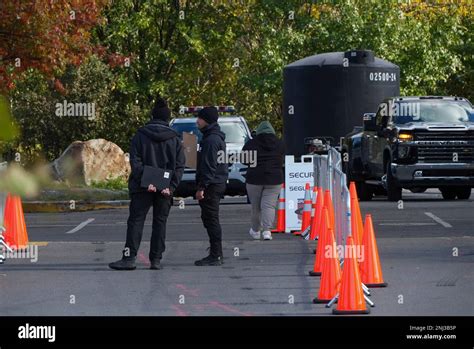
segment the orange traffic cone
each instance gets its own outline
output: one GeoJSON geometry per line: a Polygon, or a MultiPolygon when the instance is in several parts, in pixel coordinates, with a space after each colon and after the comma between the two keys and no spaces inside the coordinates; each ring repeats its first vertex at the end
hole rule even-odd
{"type": "Polygon", "coordinates": [[[372,218],[370,214],[367,214],[365,218],[365,228],[362,243],[364,251],[364,258],[360,265],[361,278],[363,283],[368,287],[386,287],[388,283],[384,283],[381,265],[378,252],[373,226],[372,218]]]}
{"type": "Polygon", "coordinates": [[[313,188],[312,202],[311,207],[311,211],[310,226],[302,236],[303,237],[307,240],[314,240],[315,227],[314,226],[315,224],[317,204],[318,188],[319,187],[315,186],[313,188]]]}
{"type": "Polygon", "coordinates": [[[366,314],[370,313],[370,309],[367,307],[364,296],[362,285],[362,283],[359,272],[359,268],[354,251],[356,250],[352,236],[348,236],[346,243],[350,248],[351,252],[344,258],[344,262],[340,290],[336,309],[333,309],[333,314],[366,314]]]}
{"type": "MultiPolygon", "coordinates": [[[[359,202],[358,199],[356,187],[354,182],[350,182],[350,187],[351,211],[351,217],[354,216],[355,220],[356,225],[357,223],[357,229],[358,235],[352,234],[355,240],[354,240],[356,244],[361,243],[363,234],[363,225],[359,202]]],[[[352,228],[354,232],[354,225],[353,224],[352,228]]]]}
{"type": "Polygon", "coordinates": [[[311,220],[311,203],[310,184],[306,182],[305,189],[304,204],[302,216],[302,223],[300,231],[294,232],[295,235],[301,235],[306,232],[307,228],[309,231],[311,220]]]}
{"type": "Polygon", "coordinates": [[[327,234],[329,227],[329,218],[328,211],[326,207],[324,207],[322,217],[322,227],[317,245],[316,255],[314,261],[313,270],[309,272],[309,276],[317,276],[321,275],[322,269],[322,261],[324,257],[324,249],[326,244],[327,238],[327,234]]]}
{"type": "Polygon", "coordinates": [[[357,195],[356,185],[355,187],[355,182],[351,181],[349,187],[350,197],[352,198],[356,197],[355,198],[359,197],[357,195]]]}
{"type": "Polygon", "coordinates": [[[357,203],[357,198],[351,198],[351,206],[350,204],[351,210],[351,236],[353,237],[354,243],[355,245],[359,246],[361,243],[360,233],[360,229],[363,229],[363,225],[362,228],[358,218],[360,215],[357,214],[357,208],[356,201],[357,203]]]}
{"type": "Polygon", "coordinates": [[[315,215],[316,211],[317,198],[318,188],[317,186],[313,186],[312,203],[311,209],[312,207],[311,214],[311,219],[313,219],[315,215]]]}
{"type": "MultiPolygon", "coordinates": [[[[326,246],[331,246],[331,255],[326,255],[323,261],[323,267],[321,276],[320,287],[319,292],[317,297],[313,299],[313,303],[327,303],[333,299],[336,295],[338,293],[341,279],[341,273],[339,260],[337,254],[336,245],[333,230],[328,228],[328,232],[327,236],[328,240],[326,246]]],[[[325,255],[327,251],[325,247],[324,251],[325,255]]]]}
{"type": "Polygon", "coordinates": [[[329,228],[334,230],[335,218],[334,207],[332,203],[332,199],[331,194],[329,190],[326,190],[325,193],[324,204],[326,208],[327,206],[329,217],[329,228]]]}
{"type": "Polygon", "coordinates": [[[354,200],[354,201],[356,205],[356,212],[355,210],[357,222],[359,235],[358,237],[360,242],[362,241],[364,229],[363,223],[362,216],[359,204],[358,199],[354,200]]]}
{"type": "MultiPolygon", "coordinates": [[[[325,229],[332,228],[331,221],[332,199],[331,201],[331,199],[329,190],[325,190],[327,191],[324,191],[323,208],[323,211],[325,207],[326,208],[328,212],[328,219],[327,228],[325,229]]],[[[318,228],[319,231],[323,231],[323,225],[324,223],[322,218],[320,221],[320,224],[318,228]]]]}
{"type": "Polygon", "coordinates": [[[5,242],[10,248],[15,249],[23,249],[27,247],[28,243],[28,238],[22,205],[20,196],[13,196],[9,194],[6,200],[4,218],[4,224],[5,232],[3,235],[5,242]]]}
{"type": "Polygon", "coordinates": [[[284,182],[281,186],[280,192],[278,200],[277,219],[277,223],[276,228],[271,232],[280,233],[284,233],[286,228],[285,221],[285,185],[284,182]]]}
{"type": "Polygon", "coordinates": [[[319,237],[320,233],[319,229],[321,225],[323,208],[324,204],[324,199],[323,190],[321,187],[317,188],[317,196],[316,203],[315,214],[312,220],[311,225],[310,236],[310,240],[314,240],[319,237]]]}

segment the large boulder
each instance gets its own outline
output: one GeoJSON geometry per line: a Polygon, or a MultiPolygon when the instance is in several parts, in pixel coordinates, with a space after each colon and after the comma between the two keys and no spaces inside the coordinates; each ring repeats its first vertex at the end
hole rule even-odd
{"type": "Polygon", "coordinates": [[[131,170],[128,157],[119,146],[104,139],[94,139],[86,141],[76,141],[69,145],[62,155],[51,163],[51,168],[53,176],[56,180],[64,181],[73,184],[83,184],[90,185],[94,182],[101,182],[119,178],[127,180],[131,170]]]}

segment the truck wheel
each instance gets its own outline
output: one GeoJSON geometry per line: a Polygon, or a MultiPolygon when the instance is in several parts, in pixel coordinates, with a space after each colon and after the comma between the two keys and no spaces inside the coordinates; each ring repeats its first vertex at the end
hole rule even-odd
{"type": "Polygon", "coordinates": [[[397,201],[401,200],[402,196],[402,188],[397,184],[395,179],[393,176],[391,169],[391,164],[388,160],[386,166],[386,181],[387,197],[388,201],[397,201]]]}
{"type": "MultiPolygon", "coordinates": [[[[342,161],[342,167],[343,171],[346,175],[347,183],[347,187],[349,187],[352,180],[355,184],[358,198],[361,201],[369,201],[373,198],[374,192],[373,188],[368,185],[363,181],[358,181],[352,178],[351,173],[351,169],[349,165],[349,161],[342,161]]],[[[343,150],[342,156],[344,159],[344,154],[347,154],[347,152],[343,150]]]]}
{"type": "Polygon", "coordinates": [[[451,188],[447,187],[449,188],[439,188],[440,191],[444,200],[453,200],[456,198],[456,194],[457,194],[456,188],[451,188]]]}
{"type": "Polygon", "coordinates": [[[456,189],[456,195],[459,200],[467,200],[470,198],[471,192],[471,188],[469,187],[460,187],[456,189]]]}
{"type": "Polygon", "coordinates": [[[372,188],[363,181],[356,181],[355,183],[358,197],[360,201],[370,201],[373,197],[373,192],[372,188]]]}

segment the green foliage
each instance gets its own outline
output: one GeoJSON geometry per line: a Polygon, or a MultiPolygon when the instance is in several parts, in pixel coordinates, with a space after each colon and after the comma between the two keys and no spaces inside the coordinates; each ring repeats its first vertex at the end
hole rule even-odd
{"type": "Polygon", "coordinates": [[[127,181],[124,180],[119,178],[115,178],[117,179],[111,179],[106,181],[100,182],[94,182],[90,185],[95,188],[114,190],[118,190],[127,189],[128,185],[127,181]]]}
{"type": "Polygon", "coordinates": [[[104,138],[117,144],[124,150],[128,151],[129,142],[136,128],[143,123],[144,112],[134,104],[124,105],[121,101],[120,93],[116,89],[116,77],[109,66],[93,55],[78,68],[69,67],[60,79],[65,89],[64,95],[56,91],[44,77],[35,70],[28,70],[17,84],[17,88],[12,95],[13,107],[13,113],[21,131],[21,136],[12,148],[20,150],[23,157],[30,159],[38,152],[42,152],[48,160],[52,160],[60,155],[71,142],[78,140],[86,140],[96,138],[104,138]],[[74,103],[95,103],[95,118],[90,118],[86,115],[78,116],[57,115],[57,104],[63,104],[64,101],[74,103]]]}
{"type": "Polygon", "coordinates": [[[10,107],[8,101],[4,96],[0,96],[0,147],[3,142],[11,140],[15,137],[18,132],[16,126],[13,122],[11,115],[10,107]]]}
{"type": "Polygon", "coordinates": [[[440,89],[441,85],[465,69],[472,56],[466,59],[460,46],[472,27],[472,18],[466,4],[449,4],[445,6],[432,6],[422,3],[412,5],[391,1],[347,1],[313,3],[295,0],[284,1],[274,0],[240,2],[180,1],[134,1],[116,0],[106,12],[107,23],[97,31],[97,39],[111,50],[133,58],[129,69],[122,68],[119,72],[123,83],[119,88],[144,104],[149,103],[157,92],[168,96],[176,111],[180,104],[235,104],[239,112],[254,126],[263,119],[269,119],[281,131],[282,68],[295,60],[317,53],[355,49],[371,49],[378,56],[399,64],[402,74],[402,94],[438,94],[442,91],[451,92],[449,88],[440,89]],[[124,19],[123,12],[132,14],[124,19]]]}
{"type": "Polygon", "coordinates": [[[29,70],[16,82],[17,87],[12,96],[14,116],[21,130],[21,138],[12,148],[28,155],[43,151],[49,160],[58,156],[72,141],[101,137],[114,142],[127,152],[131,135],[147,120],[152,103],[158,93],[167,97],[176,115],[180,105],[202,105],[233,104],[254,128],[263,119],[273,122],[277,131],[281,132],[282,72],[284,65],[313,54],[354,49],[371,49],[379,57],[399,65],[401,70],[401,92],[406,95],[447,94],[463,95],[473,100],[474,64],[473,15],[468,3],[452,2],[429,4],[424,2],[372,1],[345,0],[329,2],[290,0],[235,1],[113,0],[102,13],[104,20],[93,30],[92,41],[105,48],[106,56],[88,58],[78,67],[69,67],[63,75],[58,77],[64,86],[64,94],[60,94],[38,71],[29,70]],[[55,104],[64,100],[75,102],[96,102],[96,119],[55,116],[55,104]]]}

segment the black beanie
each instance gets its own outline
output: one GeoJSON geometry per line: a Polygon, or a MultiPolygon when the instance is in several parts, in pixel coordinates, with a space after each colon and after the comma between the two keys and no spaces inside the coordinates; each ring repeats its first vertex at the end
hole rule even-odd
{"type": "Polygon", "coordinates": [[[202,119],[208,123],[209,124],[211,124],[217,122],[218,118],[218,112],[216,108],[212,106],[208,107],[206,107],[199,111],[198,113],[198,117],[202,119]]]}
{"type": "Polygon", "coordinates": [[[166,100],[160,97],[158,97],[156,101],[152,110],[152,115],[153,119],[157,119],[168,122],[171,116],[171,112],[169,108],[168,107],[166,100]]]}

